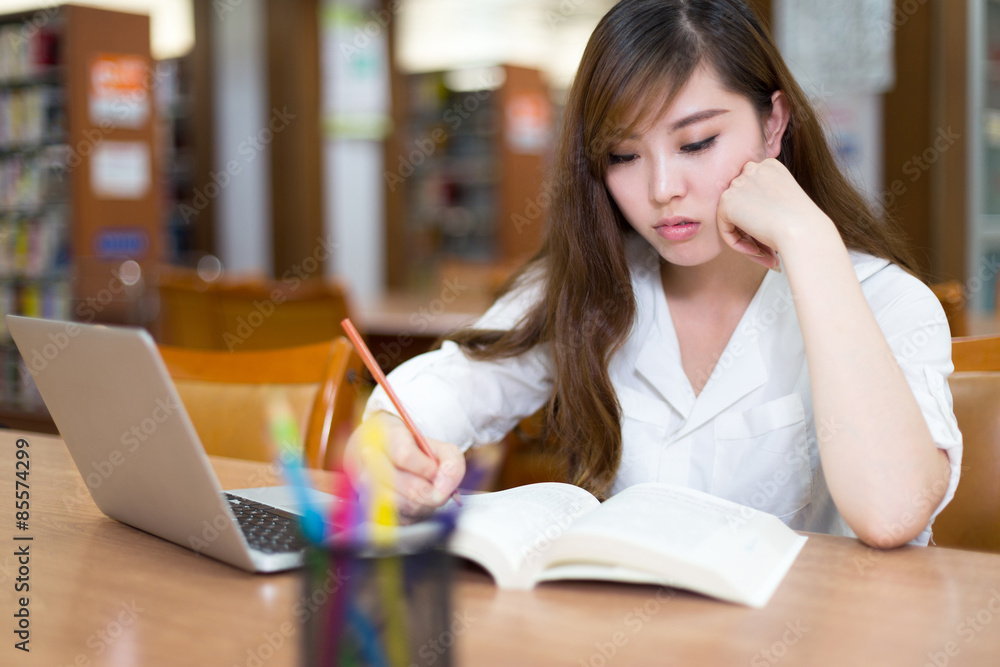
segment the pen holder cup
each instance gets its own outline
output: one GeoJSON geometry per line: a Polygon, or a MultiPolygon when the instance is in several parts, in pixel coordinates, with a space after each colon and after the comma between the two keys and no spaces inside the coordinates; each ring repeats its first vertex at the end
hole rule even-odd
{"type": "Polygon", "coordinates": [[[431,665],[438,667],[451,665],[451,648],[456,638],[450,627],[452,561],[444,547],[454,525],[453,518],[435,518],[415,525],[392,530],[396,537],[373,541],[367,539],[312,546],[307,549],[304,571],[305,590],[299,617],[305,617],[303,664],[308,667],[354,665],[359,667],[431,665]]]}

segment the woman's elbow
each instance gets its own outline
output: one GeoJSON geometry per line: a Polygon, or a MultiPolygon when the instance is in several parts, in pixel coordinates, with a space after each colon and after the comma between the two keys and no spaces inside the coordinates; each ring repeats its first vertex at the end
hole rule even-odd
{"type": "Polygon", "coordinates": [[[858,538],[868,546],[880,549],[892,549],[905,545],[920,535],[929,521],[929,516],[925,518],[912,517],[910,521],[901,520],[893,522],[889,521],[869,521],[857,526],[851,526],[858,538]]]}
{"type": "Polygon", "coordinates": [[[941,450],[937,450],[936,455],[920,480],[911,480],[910,485],[901,485],[909,491],[903,491],[898,487],[892,492],[882,493],[871,499],[864,511],[853,516],[844,518],[861,541],[870,546],[882,549],[890,549],[904,545],[920,536],[930,523],[932,517],[944,498],[949,485],[951,470],[947,455],[941,450]]]}
{"type": "Polygon", "coordinates": [[[882,549],[890,549],[904,545],[920,536],[928,526],[934,513],[941,503],[948,485],[946,477],[945,480],[926,485],[923,492],[911,494],[903,505],[896,505],[884,508],[880,511],[869,511],[853,520],[848,519],[848,523],[860,540],[871,546],[882,549]]]}

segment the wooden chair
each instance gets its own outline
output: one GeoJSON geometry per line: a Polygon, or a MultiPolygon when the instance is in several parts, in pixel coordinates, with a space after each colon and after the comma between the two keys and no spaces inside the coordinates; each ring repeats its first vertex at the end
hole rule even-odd
{"type": "Polygon", "coordinates": [[[954,338],[952,355],[956,371],[949,380],[954,402],[954,409],[963,438],[964,448],[960,482],[954,498],[932,525],[934,542],[941,546],[1000,552],[1000,336],[954,338]]]}
{"type": "Polygon", "coordinates": [[[965,337],[969,334],[967,316],[965,308],[966,302],[963,284],[956,280],[929,285],[931,289],[941,302],[945,312],[952,337],[965,337]]]}
{"type": "Polygon", "coordinates": [[[273,281],[223,281],[216,285],[214,290],[218,305],[219,329],[218,337],[226,350],[262,350],[280,346],[303,345],[342,336],[341,321],[352,314],[346,290],[339,282],[323,279],[311,279],[297,282],[273,281]]]}
{"type": "Polygon", "coordinates": [[[543,419],[542,410],[521,421],[516,428],[507,435],[502,442],[502,456],[493,489],[500,490],[532,483],[554,481],[565,481],[558,453],[547,447],[542,437],[543,419]]]}
{"type": "Polygon", "coordinates": [[[163,265],[159,270],[156,282],[160,299],[160,315],[156,327],[159,342],[174,346],[233,351],[260,350],[309,344],[331,340],[342,335],[339,322],[353,313],[345,287],[339,282],[321,278],[309,279],[273,280],[256,275],[242,276],[224,276],[214,281],[204,280],[195,270],[163,265]]]}
{"type": "Polygon", "coordinates": [[[206,349],[217,348],[216,337],[217,325],[215,319],[218,308],[211,282],[204,279],[193,269],[170,266],[160,266],[154,280],[159,295],[160,309],[156,324],[157,340],[171,345],[206,349]]]}
{"type": "Polygon", "coordinates": [[[220,351],[160,346],[160,351],[208,454],[265,461],[275,460],[267,425],[267,405],[277,392],[284,392],[302,428],[305,463],[311,467],[333,469],[339,467],[343,446],[354,425],[363,363],[347,339],[342,337],[335,340],[306,346],[234,353],[220,351]]]}

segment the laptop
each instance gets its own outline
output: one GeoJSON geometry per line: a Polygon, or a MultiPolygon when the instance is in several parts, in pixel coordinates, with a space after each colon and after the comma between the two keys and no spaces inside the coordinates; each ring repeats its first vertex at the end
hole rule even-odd
{"type": "MultiPolygon", "coordinates": [[[[6,315],[6,324],[72,457],[99,509],[111,518],[249,572],[277,572],[302,566],[304,543],[298,532],[299,490],[289,486],[246,488],[223,492],[152,337],[144,329],[76,323],[6,315]]],[[[308,488],[306,497],[327,512],[334,500],[333,496],[308,488]]]]}

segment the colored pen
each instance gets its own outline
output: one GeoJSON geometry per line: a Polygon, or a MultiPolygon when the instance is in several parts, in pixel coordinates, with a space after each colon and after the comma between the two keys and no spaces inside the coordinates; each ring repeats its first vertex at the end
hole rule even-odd
{"type": "MultiPolygon", "coordinates": [[[[369,523],[371,530],[371,541],[375,546],[385,548],[392,547],[397,537],[398,518],[391,489],[392,479],[391,465],[385,454],[386,438],[380,424],[374,422],[362,426],[362,458],[375,476],[370,488],[369,523]]],[[[402,560],[398,555],[376,558],[377,574],[376,579],[381,596],[384,618],[385,644],[392,667],[407,667],[408,634],[405,605],[406,598],[402,560]]]]}
{"type": "Polygon", "coordinates": [[[306,538],[317,545],[324,540],[326,532],[325,520],[307,494],[311,486],[306,478],[302,460],[299,430],[286,397],[270,400],[267,407],[269,428],[271,439],[279,450],[278,458],[289,484],[294,490],[302,506],[303,514],[301,521],[302,530],[306,538]]]}

